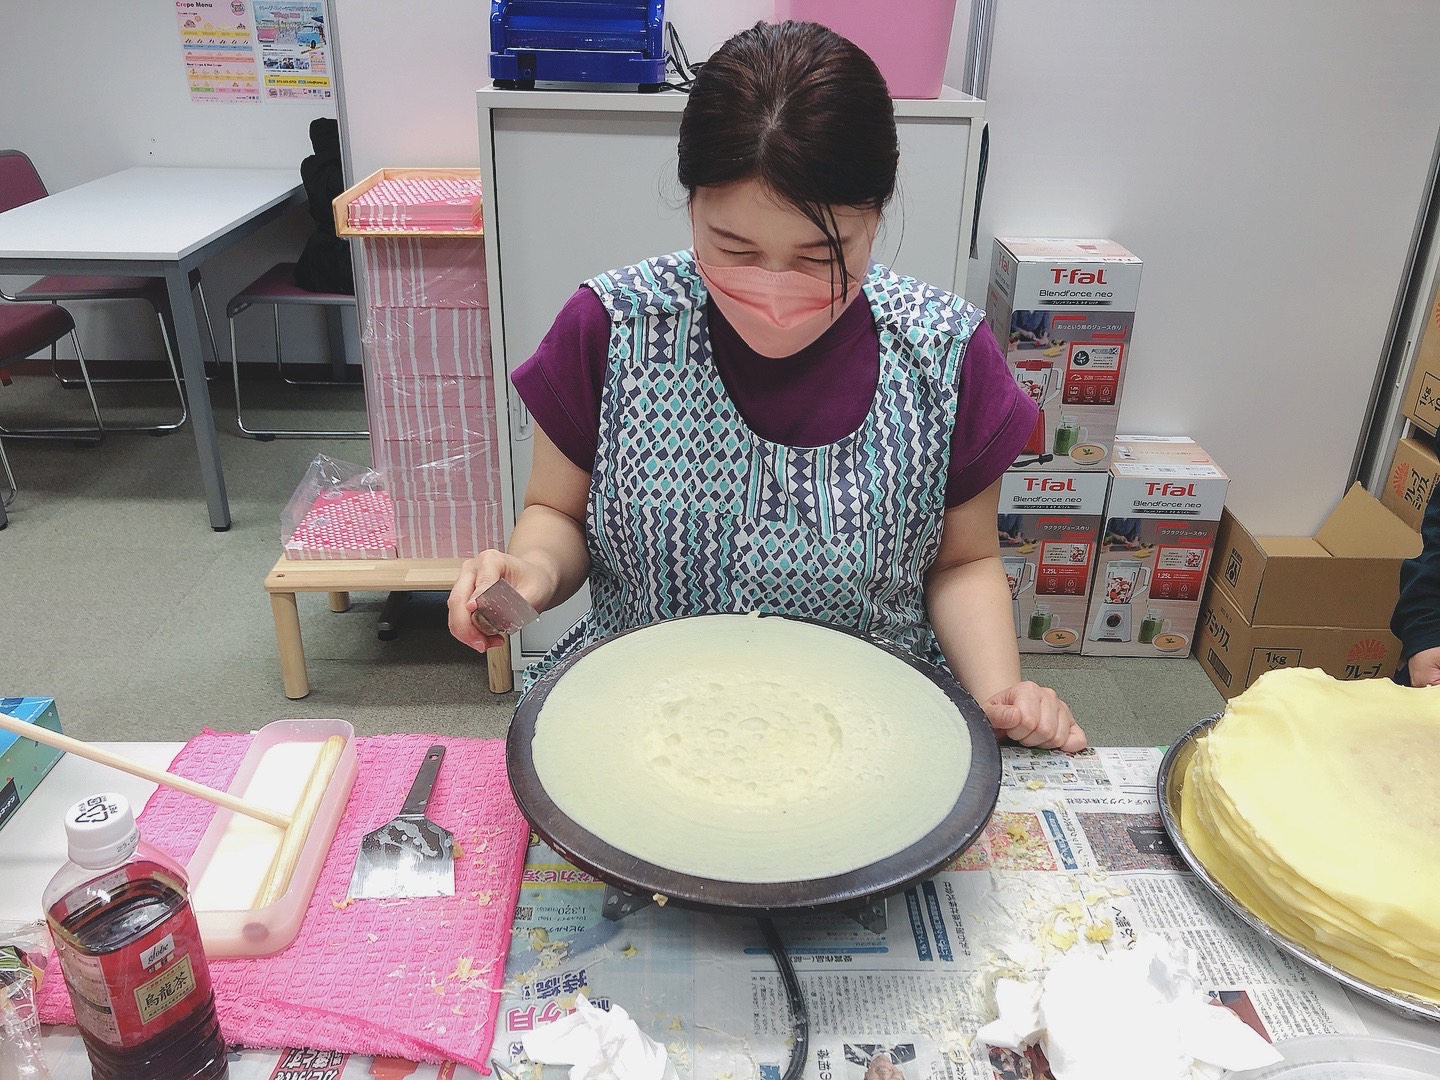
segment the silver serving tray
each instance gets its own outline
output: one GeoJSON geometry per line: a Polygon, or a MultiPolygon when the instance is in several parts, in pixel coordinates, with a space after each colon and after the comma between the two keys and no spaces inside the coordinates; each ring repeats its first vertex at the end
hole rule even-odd
{"type": "Polygon", "coordinates": [[[1440,1022],[1440,1004],[1377,986],[1334,966],[1268,924],[1211,875],[1187,843],[1179,826],[1180,806],[1184,796],[1184,777],[1198,740],[1207,734],[1221,717],[1217,714],[1200,721],[1170,747],[1162,760],[1158,780],[1158,796],[1163,824],[1171,842],[1186,865],[1227,908],[1274,946],[1302,963],[1340,983],[1347,989],[1410,1019],[1440,1022]]]}

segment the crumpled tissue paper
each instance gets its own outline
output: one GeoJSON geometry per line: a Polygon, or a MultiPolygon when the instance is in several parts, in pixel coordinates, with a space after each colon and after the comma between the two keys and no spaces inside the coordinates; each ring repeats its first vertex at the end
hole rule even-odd
{"type": "Polygon", "coordinates": [[[995,990],[998,1018],[980,1029],[977,1036],[988,1044],[1019,1051],[1039,1039],[1056,1080],[1213,1080],[1228,1070],[1249,1070],[1280,1062],[1281,1054],[1229,1010],[1209,1004],[1197,974],[1193,952],[1183,944],[1155,935],[1139,938],[1132,948],[1104,953],[1069,953],[1053,964],[1040,981],[998,979],[995,990]]]}
{"type": "Polygon", "coordinates": [[[612,1003],[608,1011],[594,1005],[581,993],[575,999],[576,1011],[521,1035],[526,1056],[536,1063],[570,1065],[569,1080],[678,1080],[678,1075],[663,1046],[640,1030],[624,1009],[612,1003]]]}

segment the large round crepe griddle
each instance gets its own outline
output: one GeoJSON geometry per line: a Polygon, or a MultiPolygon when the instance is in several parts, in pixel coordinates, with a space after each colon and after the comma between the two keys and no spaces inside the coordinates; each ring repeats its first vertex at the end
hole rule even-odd
{"type": "Polygon", "coordinates": [[[1001,772],[1000,752],[991,726],[982,708],[950,675],[897,646],[820,620],[764,615],[810,623],[861,640],[911,667],[939,688],[954,705],[968,727],[971,745],[971,766],[958,798],[940,823],[918,841],[895,854],[857,870],[825,878],[757,883],[728,881],[676,872],[636,857],[601,840],[561,811],[539,780],[532,757],[532,740],[547,697],[576,663],[633,630],[590,645],[567,658],[536,682],[520,703],[510,727],[507,742],[507,770],[518,805],[541,838],[575,866],[626,892],[647,896],[657,894],[686,906],[721,912],[751,911],[781,914],[822,908],[856,906],[894,893],[932,876],[977,840],[998,801],[1001,772]]]}

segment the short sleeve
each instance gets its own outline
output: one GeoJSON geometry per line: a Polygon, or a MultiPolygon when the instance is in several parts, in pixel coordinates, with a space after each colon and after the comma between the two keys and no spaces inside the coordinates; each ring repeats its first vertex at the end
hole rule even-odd
{"type": "Polygon", "coordinates": [[[611,326],[609,316],[598,296],[584,285],[569,298],[534,353],[511,376],[512,383],[542,431],[570,461],[587,473],[593,473],[598,439],[601,394],[605,380],[611,326]]]}
{"type": "Polygon", "coordinates": [[[961,367],[956,416],[946,488],[946,509],[961,505],[988,489],[1012,464],[1033,431],[1039,416],[1038,408],[1012,376],[1002,350],[987,320],[971,335],[961,367]]]}

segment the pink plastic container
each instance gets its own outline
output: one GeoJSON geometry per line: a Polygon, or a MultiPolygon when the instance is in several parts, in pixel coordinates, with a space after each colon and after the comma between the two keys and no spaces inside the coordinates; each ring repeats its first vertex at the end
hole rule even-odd
{"type": "Polygon", "coordinates": [[[776,0],[776,18],[821,23],[850,40],[871,56],[886,80],[892,98],[937,99],[942,88],[957,0],[776,0]]]}

